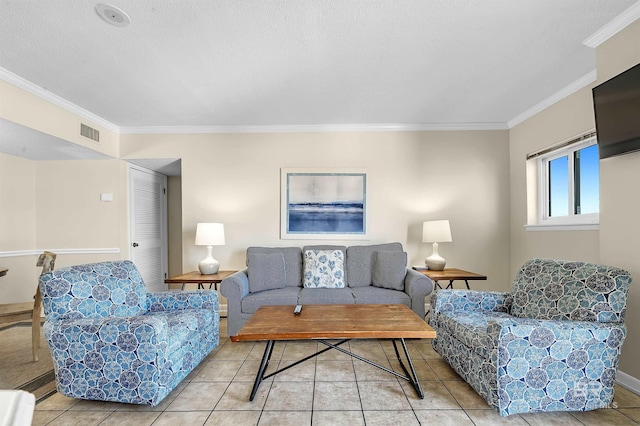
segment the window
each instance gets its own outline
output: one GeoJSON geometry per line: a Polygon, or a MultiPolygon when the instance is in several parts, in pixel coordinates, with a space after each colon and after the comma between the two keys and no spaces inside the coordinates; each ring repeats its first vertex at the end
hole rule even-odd
{"type": "Polygon", "coordinates": [[[539,225],[547,225],[597,224],[599,220],[599,163],[598,146],[594,135],[590,135],[583,141],[544,153],[538,157],[540,209],[539,225]]]}

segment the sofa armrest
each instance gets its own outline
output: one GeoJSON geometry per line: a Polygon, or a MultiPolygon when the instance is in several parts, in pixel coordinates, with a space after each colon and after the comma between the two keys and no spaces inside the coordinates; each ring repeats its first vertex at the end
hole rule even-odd
{"type": "Polygon", "coordinates": [[[220,293],[226,298],[240,301],[249,294],[249,289],[248,268],[234,273],[222,280],[220,287],[220,293]]]}
{"type": "Polygon", "coordinates": [[[149,311],[155,312],[198,308],[201,309],[211,309],[219,313],[219,297],[217,292],[213,290],[188,290],[186,291],[171,291],[147,293],[149,305],[149,311]]]}
{"type": "Polygon", "coordinates": [[[436,315],[442,312],[465,311],[496,312],[509,312],[512,301],[510,293],[500,292],[471,290],[445,290],[437,291],[431,298],[431,312],[436,315]]]}
{"type": "Polygon", "coordinates": [[[416,314],[422,318],[424,318],[426,314],[425,309],[425,297],[431,293],[433,289],[433,285],[430,279],[423,274],[408,267],[404,282],[404,291],[410,296],[412,305],[411,308],[416,314]]]}

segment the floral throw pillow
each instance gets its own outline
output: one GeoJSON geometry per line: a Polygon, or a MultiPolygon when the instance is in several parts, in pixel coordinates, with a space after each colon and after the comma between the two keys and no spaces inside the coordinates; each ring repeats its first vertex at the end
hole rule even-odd
{"type": "Polygon", "coordinates": [[[304,279],[303,286],[306,288],[345,288],[344,257],[342,250],[306,250],[304,253],[304,279]]]}

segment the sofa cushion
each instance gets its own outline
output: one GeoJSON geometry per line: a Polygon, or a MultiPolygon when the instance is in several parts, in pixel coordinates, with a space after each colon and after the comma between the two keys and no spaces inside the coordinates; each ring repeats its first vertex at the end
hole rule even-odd
{"type": "Polygon", "coordinates": [[[389,251],[378,251],[373,254],[372,286],[404,291],[404,281],[406,274],[407,256],[407,252],[389,251]]]}
{"type": "MultiPolygon", "coordinates": [[[[308,250],[338,250],[342,251],[343,255],[343,260],[344,276],[345,286],[348,285],[346,268],[347,248],[346,246],[340,245],[317,244],[315,245],[306,245],[302,247],[303,259],[304,257],[304,252],[308,250]]],[[[304,283],[304,281],[304,270],[302,279],[304,283]]],[[[304,266],[304,258],[303,260],[303,268],[304,266]]]]}
{"type": "Polygon", "coordinates": [[[372,278],[373,256],[376,251],[403,251],[402,245],[399,242],[382,244],[358,246],[351,246],[347,248],[346,269],[348,287],[357,287],[370,286],[372,283],[372,278]]]}
{"type": "Polygon", "coordinates": [[[262,253],[256,252],[251,252],[247,254],[249,285],[249,292],[256,292],[273,289],[281,288],[285,287],[286,282],[285,263],[283,254],[280,252],[262,253]]]}
{"type": "Polygon", "coordinates": [[[402,291],[388,289],[369,286],[367,287],[361,287],[351,288],[356,302],[356,304],[405,304],[412,309],[412,305],[410,296],[402,291]]]}
{"type": "Polygon", "coordinates": [[[306,245],[302,247],[302,252],[309,250],[339,250],[343,252],[343,258],[345,258],[346,260],[347,248],[346,246],[338,245],[329,245],[324,244],[320,245],[306,245]]]}
{"type": "Polygon", "coordinates": [[[285,265],[286,287],[300,287],[302,282],[302,250],[298,247],[249,247],[247,250],[247,264],[250,253],[282,253],[284,259],[285,265]]]}
{"type": "Polygon", "coordinates": [[[303,288],[300,292],[298,300],[298,303],[305,305],[306,304],[354,304],[355,302],[354,296],[349,288],[303,288]]]}
{"type": "Polygon", "coordinates": [[[303,287],[308,288],[345,288],[344,258],[344,252],[341,250],[310,250],[308,249],[303,252],[304,264],[304,276],[303,287]]]}
{"type": "Polygon", "coordinates": [[[243,313],[253,314],[259,307],[267,305],[294,305],[298,304],[298,296],[301,289],[298,287],[287,287],[289,286],[283,288],[253,293],[250,293],[241,300],[241,308],[243,313]]]}

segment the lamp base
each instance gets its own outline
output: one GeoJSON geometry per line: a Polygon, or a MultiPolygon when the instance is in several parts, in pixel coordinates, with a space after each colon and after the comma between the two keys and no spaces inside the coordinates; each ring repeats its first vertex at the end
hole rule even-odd
{"type": "Polygon", "coordinates": [[[441,271],[444,269],[446,262],[444,258],[439,255],[438,250],[438,243],[434,242],[433,245],[433,253],[425,259],[425,264],[429,270],[441,271]]]}
{"type": "Polygon", "coordinates": [[[201,261],[198,265],[199,270],[201,274],[205,275],[216,274],[219,269],[220,263],[211,256],[207,256],[206,258],[201,261]]]}
{"type": "Polygon", "coordinates": [[[430,270],[441,271],[445,268],[446,260],[440,256],[436,254],[430,256],[425,259],[425,263],[426,267],[430,270]]]}

